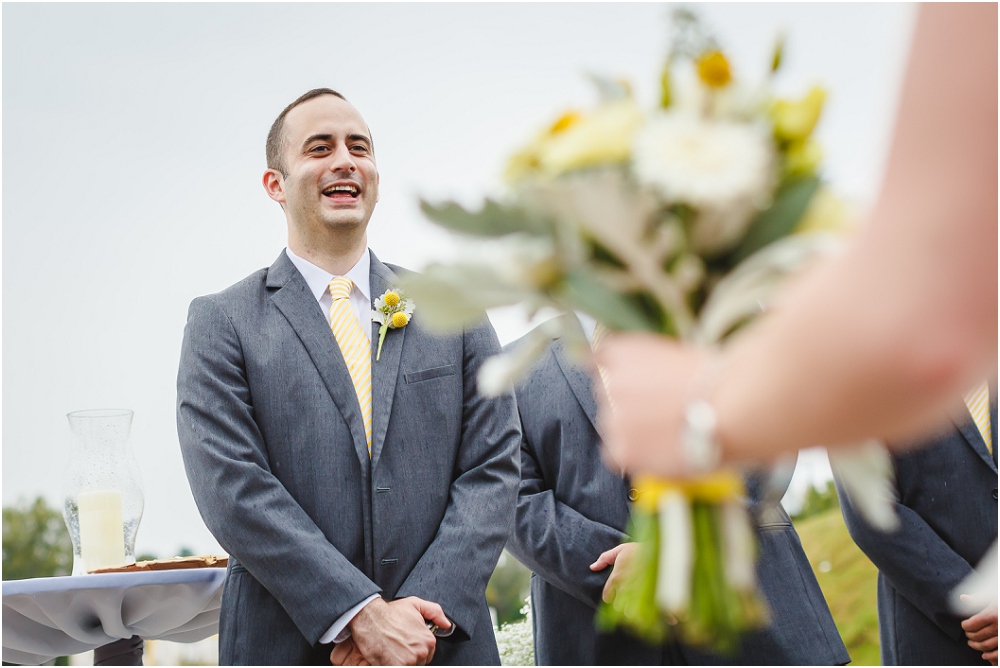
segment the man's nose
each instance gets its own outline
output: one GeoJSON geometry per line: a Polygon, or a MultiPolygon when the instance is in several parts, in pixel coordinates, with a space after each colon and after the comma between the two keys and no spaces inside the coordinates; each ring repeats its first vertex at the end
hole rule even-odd
{"type": "Polygon", "coordinates": [[[354,157],[346,145],[341,145],[333,152],[333,158],[330,163],[329,169],[334,172],[354,172],[357,168],[354,157]]]}

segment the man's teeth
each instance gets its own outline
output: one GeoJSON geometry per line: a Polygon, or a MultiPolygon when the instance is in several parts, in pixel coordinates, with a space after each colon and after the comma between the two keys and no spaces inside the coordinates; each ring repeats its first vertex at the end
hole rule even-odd
{"type": "Polygon", "coordinates": [[[337,185],[339,186],[334,186],[323,191],[325,195],[329,195],[336,192],[346,192],[352,195],[357,195],[358,191],[356,187],[344,185],[337,185]]]}

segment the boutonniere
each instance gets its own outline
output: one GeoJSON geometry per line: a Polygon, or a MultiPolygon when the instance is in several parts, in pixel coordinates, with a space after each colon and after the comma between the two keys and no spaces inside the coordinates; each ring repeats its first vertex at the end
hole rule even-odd
{"type": "Polygon", "coordinates": [[[380,323],[379,337],[376,357],[376,361],[380,360],[380,355],[385,336],[388,329],[398,329],[406,326],[410,320],[415,307],[413,300],[405,296],[397,288],[387,291],[375,300],[372,315],[373,321],[380,323]]]}

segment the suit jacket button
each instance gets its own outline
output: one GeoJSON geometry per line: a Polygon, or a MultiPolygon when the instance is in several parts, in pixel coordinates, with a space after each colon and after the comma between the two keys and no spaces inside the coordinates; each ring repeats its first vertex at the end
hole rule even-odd
{"type": "Polygon", "coordinates": [[[628,497],[629,501],[634,502],[639,498],[639,491],[633,487],[628,489],[628,497]]]}
{"type": "Polygon", "coordinates": [[[992,495],[994,500],[998,500],[998,491],[999,490],[995,489],[992,491],[992,495]]]}

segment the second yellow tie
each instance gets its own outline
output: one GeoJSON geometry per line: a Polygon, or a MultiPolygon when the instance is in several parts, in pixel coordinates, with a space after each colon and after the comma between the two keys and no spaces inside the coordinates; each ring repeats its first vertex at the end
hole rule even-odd
{"type": "Polygon", "coordinates": [[[990,419],[990,404],[989,387],[988,382],[983,382],[980,386],[966,394],[964,398],[970,413],[976,425],[984,439],[987,448],[991,455],[993,450],[992,443],[992,433],[990,419]]]}
{"type": "MultiPolygon", "coordinates": [[[[596,352],[610,332],[606,328],[602,323],[597,322],[595,326],[594,333],[592,339],[592,349],[596,352]]],[[[605,368],[601,365],[597,365],[598,371],[605,389],[605,393],[608,398],[608,404],[613,412],[617,409],[608,392],[609,388],[609,377],[605,368]]]]}
{"type": "Polygon", "coordinates": [[[328,288],[332,298],[330,314],[330,326],[341,352],[354,385],[362,414],[368,451],[371,456],[372,423],[371,344],[351,306],[350,298],[353,282],[347,277],[335,277],[329,284],[328,288]]]}

